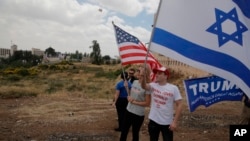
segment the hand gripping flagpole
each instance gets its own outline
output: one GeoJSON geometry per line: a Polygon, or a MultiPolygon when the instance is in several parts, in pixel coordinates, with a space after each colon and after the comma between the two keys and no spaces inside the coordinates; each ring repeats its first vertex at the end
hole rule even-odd
{"type": "MultiPolygon", "coordinates": [[[[125,86],[128,96],[130,95],[128,85],[128,82],[126,78],[125,77],[125,72],[123,66],[121,65],[123,75],[125,79],[124,80],[125,83],[127,83],[127,85],[125,85],[125,86]]],[[[118,46],[117,37],[117,36],[115,32],[115,34],[117,44],[118,46]]],[[[115,28],[115,25],[113,20],[112,23],[114,28],[115,28]]],[[[118,48],[119,56],[121,56],[119,49],[119,46],[118,48]]],[[[116,29],[114,29],[114,30],[116,33],[116,29]]]]}

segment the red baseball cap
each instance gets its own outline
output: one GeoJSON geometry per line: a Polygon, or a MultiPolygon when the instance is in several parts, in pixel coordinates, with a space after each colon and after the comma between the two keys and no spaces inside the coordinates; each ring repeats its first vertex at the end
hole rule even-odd
{"type": "Polygon", "coordinates": [[[157,71],[164,72],[169,78],[170,73],[168,69],[164,67],[161,67],[153,69],[153,72],[155,73],[159,72],[157,71]]]}

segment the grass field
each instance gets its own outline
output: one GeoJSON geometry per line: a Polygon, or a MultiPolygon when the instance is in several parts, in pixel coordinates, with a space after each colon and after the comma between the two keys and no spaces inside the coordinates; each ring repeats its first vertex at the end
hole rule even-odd
{"type": "MultiPolygon", "coordinates": [[[[61,65],[61,64],[49,66],[38,66],[31,69],[36,72],[35,74],[29,73],[25,76],[21,75],[14,70],[12,73],[6,73],[3,71],[0,77],[0,98],[13,98],[33,96],[42,95],[50,95],[66,93],[74,95],[80,95],[87,98],[110,98],[114,92],[114,88],[116,83],[119,79],[119,75],[122,69],[122,65],[95,65],[89,64],[76,63],[69,65],[61,65]]],[[[182,81],[191,74],[185,72],[185,70],[171,69],[171,76],[169,81],[181,87],[182,91],[183,91],[182,81]]],[[[129,67],[137,67],[135,66],[128,66],[124,68],[125,70],[129,67]]]]}

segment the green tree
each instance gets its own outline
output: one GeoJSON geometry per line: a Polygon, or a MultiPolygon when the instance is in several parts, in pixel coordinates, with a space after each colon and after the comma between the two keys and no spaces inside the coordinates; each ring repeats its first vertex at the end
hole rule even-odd
{"type": "Polygon", "coordinates": [[[27,51],[17,50],[19,51],[15,51],[13,55],[6,59],[2,59],[1,61],[1,65],[2,64],[6,66],[7,65],[13,67],[29,67],[34,66],[40,63],[41,63],[42,57],[43,56],[40,56],[32,55],[32,52],[31,51],[27,51]]]}
{"type": "Polygon", "coordinates": [[[88,57],[87,53],[85,52],[83,55],[83,57],[88,57]]]}
{"type": "Polygon", "coordinates": [[[86,53],[82,54],[82,57],[89,57],[91,55],[85,52],[86,53]]]}
{"type": "Polygon", "coordinates": [[[49,57],[53,57],[57,56],[57,54],[53,48],[51,47],[47,48],[45,51],[45,55],[46,53],[49,57]]]}
{"type": "Polygon", "coordinates": [[[108,55],[106,55],[102,57],[104,59],[102,60],[109,61],[111,60],[111,57],[108,55]]]}
{"type": "Polygon", "coordinates": [[[111,57],[108,55],[106,55],[102,57],[102,61],[103,59],[104,64],[108,64],[108,66],[111,62],[110,59],[111,61],[111,57]]]}
{"type": "Polygon", "coordinates": [[[75,54],[71,54],[70,57],[70,58],[78,61],[82,60],[82,56],[83,56],[81,52],[80,54],[78,50],[76,50],[75,54]]]}
{"type": "Polygon", "coordinates": [[[99,44],[96,40],[94,40],[92,41],[93,45],[89,47],[93,49],[93,50],[90,55],[91,61],[92,59],[92,64],[95,64],[100,65],[102,63],[102,59],[101,52],[99,44]]]}

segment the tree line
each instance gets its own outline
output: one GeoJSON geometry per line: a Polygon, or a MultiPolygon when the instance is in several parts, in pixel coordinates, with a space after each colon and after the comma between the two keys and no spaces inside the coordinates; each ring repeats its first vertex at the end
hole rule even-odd
{"type": "MultiPolygon", "coordinates": [[[[39,56],[35,55],[33,55],[31,51],[27,51],[19,50],[17,51],[15,51],[13,55],[12,55],[8,58],[0,58],[0,69],[2,69],[8,67],[30,67],[38,65],[42,63],[43,59],[43,55],[39,56]]],[[[90,58],[90,63],[98,65],[107,64],[115,64],[120,63],[120,60],[117,60],[113,59],[108,55],[102,56],[100,46],[97,40],[93,40],[92,43],[92,44],[89,48],[93,49],[92,50],[92,52],[90,54],[86,53],[83,54],[78,51],[74,52],[76,53],[66,54],[64,56],[65,58],[63,59],[66,59],[66,56],[70,56],[70,60],[79,61],[80,61],[84,58],[90,58]]],[[[44,54],[49,57],[58,57],[59,53],[55,51],[56,50],[51,47],[50,47],[45,50],[44,54]]]]}

